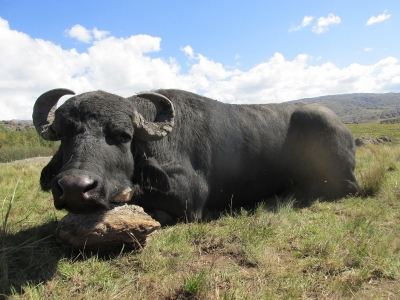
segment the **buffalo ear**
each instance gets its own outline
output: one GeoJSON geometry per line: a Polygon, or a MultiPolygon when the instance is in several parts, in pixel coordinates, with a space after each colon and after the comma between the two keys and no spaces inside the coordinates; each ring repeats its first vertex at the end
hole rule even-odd
{"type": "Polygon", "coordinates": [[[59,148],[51,160],[43,169],[41,173],[40,182],[40,183],[42,190],[47,191],[51,190],[52,186],[52,182],[55,176],[57,176],[61,169],[63,165],[63,154],[61,148],[59,148]]]}
{"type": "Polygon", "coordinates": [[[139,165],[139,169],[141,180],[141,184],[143,188],[150,189],[155,189],[164,192],[168,192],[170,189],[170,185],[169,178],[165,171],[161,168],[156,159],[152,158],[149,158],[142,161],[139,165]]]}

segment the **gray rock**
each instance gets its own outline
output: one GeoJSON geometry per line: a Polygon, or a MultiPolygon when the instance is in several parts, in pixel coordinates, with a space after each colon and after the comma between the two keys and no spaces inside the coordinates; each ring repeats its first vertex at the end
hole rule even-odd
{"type": "Polygon", "coordinates": [[[381,138],[380,136],[380,140],[382,140],[384,142],[392,142],[392,139],[391,138],[386,136],[382,136],[381,138]]]}
{"type": "Polygon", "coordinates": [[[370,144],[376,145],[381,144],[392,142],[391,138],[390,138],[386,136],[379,137],[381,138],[376,139],[368,137],[360,137],[356,139],[355,138],[355,142],[356,146],[364,146],[370,144]]]}
{"type": "Polygon", "coordinates": [[[147,237],[156,230],[160,228],[160,224],[143,211],[141,207],[133,205],[118,206],[110,210],[91,214],[76,214],[68,213],[65,217],[61,219],[56,230],[56,236],[58,241],[76,248],[89,250],[104,249],[112,249],[124,246],[127,249],[136,249],[141,248],[145,245],[147,237]]]}

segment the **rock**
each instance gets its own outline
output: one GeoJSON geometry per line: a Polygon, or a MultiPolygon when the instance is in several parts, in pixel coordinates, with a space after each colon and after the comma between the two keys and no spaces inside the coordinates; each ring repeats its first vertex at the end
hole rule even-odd
{"type": "Polygon", "coordinates": [[[376,145],[386,143],[392,142],[391,138],[390,138],[386,136],[379,137],[381,138],[376,139],[368,137],[360,137],[356,139],[355,138],[355,142],[356,146],[364,146],[368,144],[372,144],[376,145]]]}
{"type": "Polygon", "coordinates": [[[73,246],[75,248],[90,250],[103,249],[107,250],[116,248],[135,249],[141,248],[145,245],[147,237],[156,230],[160,228],[160,224],[143,211],[143,208],[133,205],[118,206],[110,210],[88,214],[76,214],[68,213],[65,217],[61,219],[56,230],[56,237],[59,242],[73,246]]]}
{"type": "Polygon", "coordinates": [[[386,136],[381,136],[383,137],[378,138],[384,142],[392,142],[392,139],[391,138],[386,136]]]}
{"type": "Polygon", "coordinates": [[[360,137],[356,139],[355,140],[355,145],[358,146],[364,146],[371,143],[371,138],[364,137],[360,137]]]}

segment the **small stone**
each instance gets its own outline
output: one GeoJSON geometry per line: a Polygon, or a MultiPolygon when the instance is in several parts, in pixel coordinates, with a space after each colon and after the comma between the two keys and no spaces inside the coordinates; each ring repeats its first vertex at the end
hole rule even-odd
{"type": "Polygon", "coordinates": [[[386,136],[381,136],[380,139],[384,142],[392,142],[392,139],[390,137],[386,136]]]}
{"type": "Polygon", "coordinates": [[[151,218],[141,207],[134,205],[118,206],[110,210],[87,214],[75,214],[69,213],[59,221],[56,233],[57,240],[62,243],[70,245],[75,248],[90,250],[105,249],[105,250],[124,247],[126,249],[138,249],[144,247],[148,236],[160,227],[160,223],[151,218]]]}
{"type": "Polygon", "coordinates": [[[378,139],[376,139],[368,137],[360,137],[356,139],[355,138],[355,142],[356,146],[364,146],[370,144],[376,145],[381,144],[389,143],[392,142],[391,138],[390,138],[386,136],[383,136],[378,139]]]}

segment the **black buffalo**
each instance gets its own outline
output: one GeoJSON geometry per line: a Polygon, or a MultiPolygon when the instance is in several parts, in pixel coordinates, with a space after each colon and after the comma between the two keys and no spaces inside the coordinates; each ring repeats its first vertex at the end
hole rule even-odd
{"type": "Polygon", "coordinates": [[[61,140],[61,145],[49,164],[42,171],[40,181],[43,190],[52,190],[55,207],[75,213],[87,213],[112,207],[112,203],[127,202],[141,206],[163,223],[183,217],[189,220],[201,219],[205,208],[225,208],[232,204],[238,206],[248,205],[275,195],[292,196],[299,200],[319,198],[335,199],[351,194],[356,194],[360,191],[354,175],[355,163],[355,145],[352,135],[331,110],[314,104],[289,104],[233,105],[223,103],[182,90],[159,90],[125,98],[101,91],[88,92],[69,99],[56,110],[58,100],[64,95],[75,93],[66,89],[55,89],[45,93],[38,98],[34,106],[33,119],[37,131],[46,140],[61,140]]]}

